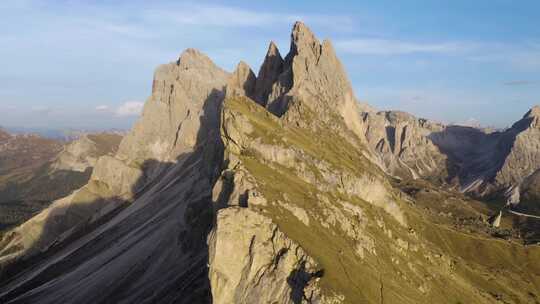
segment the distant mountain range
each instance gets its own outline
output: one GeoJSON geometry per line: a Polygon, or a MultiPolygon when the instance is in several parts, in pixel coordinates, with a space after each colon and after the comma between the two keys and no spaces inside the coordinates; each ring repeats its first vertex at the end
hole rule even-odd
{"type": "Polygon", "coordinates": [[[1,128],[12,134],[34,134],[44,138],[53,139],[63,141],[70,141],[76,139],[85,134],[104,133],[109,133],[113,134],[124,135],[128,130],[116,129],[69,129],[71,128],[63,129],[57,129],[43,128],[13,127],[6,126],[1,128]]]}

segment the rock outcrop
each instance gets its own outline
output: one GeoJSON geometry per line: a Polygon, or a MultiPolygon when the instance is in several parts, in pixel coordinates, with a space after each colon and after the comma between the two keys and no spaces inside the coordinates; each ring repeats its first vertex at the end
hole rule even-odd
{"type": "Polygon", "coordinates": [[[115,156],[100,157],[88,184],[69,196],[58,201],[27,222],[2,236],[0,240],[0,263],[3,270],[0,297],[2,302],[17,301],[30,302],[38,300],[42,303],[97,303],[123,301],[132,302],[173,301],[187,303],[208,301],[209,291],[206,267],[207,260],[206,237],[212,221],[211,190],[220,161],[221,145],[219,139],[219,110],[229,75],[211,62],[205,55],[191,49],[185,51],[177,62],[159,67],[156,72],[152,94],[145,106],[142,116],[128,135],[123,139],[115,156]],[[41,285],[40,277],[67,264],[77,266],[64,268],[53,284],[41,285]],[[13,277],[23,262],[33,266],[24,274],[13,277]],[[107,284],[106,293],[103,284],[107,284]]]}
{"type": "Polygon", "coordinates": [[[235,70],[231,76],[227,85],[227,96],[247,96],[253,99],[256,91],[256,77],[251,69],[245,62],[241,61],[237,66],[235,70]]]}
{"type": "Polygon", "coordinates": [[[260,214],[248,208],[232,207],[218,211],[216,225],[209,238],[210,248],[210,281],[214,302],[218,304],[237,303],[321,303],[320,290],[317,283],[323,272],[312,258],[308,256],[300,246],[286,236],[271,219],[260,214]]]}
{"type": "Polygon", "coordinates": [[[423,178],[442,184],[446,184],[479,197],[503,196],[513,201],[520,200],[512,195],[526,179],[540,167],[540,136],[538,124],[539,108],[535,106],[520,120],[507,130],[492,132],[471,127],[450,125],[448,126],[415,117],[409,114],[397,111],[377,112],[364,112],[363,121],[366,127],[366,138],[371,150],[381,166],[390,174],[413,179],[423,178]]]}
{"type": "Polygon", "coordinates": [[[523,118],[514,124],[510,129],[505,132],[504,141],[501,141],[499,148],[504,151],[509,151],[495,177],[495,182],[502,187],[506,187],[518,185],[524,181],[530,175],[540,168],[540,107],[536,106],[526,113],[523,118]]]}
{"type": "Polygon", "coordinates": [[[93,168],[96,164],[98,157],[106,155],[114,155],[122,138],[120,135],[114,134],[100,133],[102,134],[86,134],[75,140],[64,147],[62,152],[57,157],[51,167],[53,171],[66,170],[82,172],[86,171],[89,168],[93,168]]]}
{"type": "MultiPolygon", "coordinates": [[[[259,70],[257,77],[256,86],[256,94],[253,99],[257,102],[263,106],[267,106],[271,93],[273,92],[273,88],[274,84],[278,85],[279,76],[283,73],[284,67],[284,61],[277,47],[273,41],[269,45],[268,50],[262,65],[259,70]]],[[[277,87],[276,90],[280,90],[277,87]]]]}
{"type": "Polygon", "coordinates": [[[367,112],[363,113],[363,122],[367,126],[365,135],[368,143],[372,151],[374,151],[380,164],[384,168],[391,174],[415,179],[421,177],[426,178],[442,176],[445,177],[446,162],[447,158],[431,140],[430,135],[443,130],[444,126],[424,119],[419,119],[407,113],[396,111],[389,111],[387,112],[367,112]]]}
{"type": "MultiPolygon", "coordinates": [[[[326,39],[321,43],[306,25],[301,22],[296,22],[292,29],[290,51],[283,60],[275,44],[271,42],[255,83],[255,89],[253,94],[248,90],[244,96],[250,97],[276,115],[281,116],[287,113],[289,121],[299,121],[302,114],[295,110],[289,111],[291,103],[301,103],[317,114],[317,121],[322,121],[331,126],[336,117],[342,119],[348,131],[352,131],[358,139],[362,139],[364,128],[360,120],[360,109],[344,69],[337,57],[330,41],[326,39]]],[[[251,88],[253,84],[253,78],[248,71],[248,67],[241,63],[235,73],[234,83],[229,91],[238,91],[238,88],[251,88]],[[240,84],[237,80],[244,80],[240,84]]]]}
{"type": "Polygon", "coordinates": [[[219,108],[229,76],[229,74],[218,67],[205,55],[195,49],[187,49],[182,54],[177,62],[164,65],[157,68],[154,76],[152,95],[145,104],[141,118],[121,143],[116,157],[130,164],[140,163],[150,159],[162,162],[174,162],[180,154],[193,151],[198,139],[205,138],[208,132],[218,129],[219,108]]]}

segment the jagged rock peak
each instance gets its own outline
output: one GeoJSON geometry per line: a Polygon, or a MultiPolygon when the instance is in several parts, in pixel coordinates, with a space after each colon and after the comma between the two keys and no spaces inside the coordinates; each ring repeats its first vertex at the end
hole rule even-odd
{"type": "Polygon", "coordinates": [[[250,66],[245,62],[244,61],[240,61],[237,65],[232,75],[235,76],[250,76],[251,79],[252,77],[255,82],[256,78],[256,77],[250,66]]]}
{"type": "Polygon", "coordinates": [[[216,66],[212,60],[206,55],[200,51],[192,48],[188,48],[182,52],[176,64],[181,68],[187,69],[190,68],[195,68],[212,66],[216,66]]]}
{"type": "Polygon", "coordinates": [[[245,96],[249,97],[253,99],[256,89],[256,85],[257,79],[255,75],[249,65],[243,61],[240,61],[237,66],[230,78],[227,85],[227,90],[226,95],[230,97],[231,96],[245,96]]]}
{"type": "Polygon", "coordinates": [[[320,55],[320,48],[321,46],[319,41],[313,33],[304,23],[298,21],[294,24],[291,36],[292,43],[291,44],[291,53],[288,55],[295,55],[307,51],[311,51],[316,56],[320,55]]]}
{"type": "Polygon", "coordinates": [[[273,56],[278,56],[280,59],[281,57],[281,55],[277,46],[274,41],[270,41],[268,49],[266,56],[266,57],[273,56]]]}
{"type": "Polygon", "coordinates": [[[241,60],[237,65],[235,72],[238,71],[248,71],[252,73],[253,73],[252,69],[251,68],[245,61],[241,60]]]}
{"type": "Polygon", "coordinates": [[[275,43],[272,40],[269,45],[267,53],[258,73],[255,89],[256,93],[254,97],[255,101],[264,106],[267,104],[269,95],[272,91],[272,86],[277,80],[279,76],[283,71],[283,67],[284,61],[275,43]]]}
{"type": "Polygon", "coordinates": [[[536,118],[540,117],[540,106],[538,105],[534,105],[524,116],[524,118],[536,118]]]}
{"type": "MultiPolygon", "coordinates": [[[[316,112],[320,119],[327,122],[333,121],[336,114],[342,117],[348,129],[352,131],[362,140],[364,129],[361,123],[360,110],[344,68],[336,55],[334,48],[329,40],[324,40],[321,44],[310,29],[301,22],[296,22],[293,27],[291,38],[291,50],[285,60],[285,65],[290,67],[291,74],[290,81],[292,85],[288,95],[289,99],[301,100],[304,104],[316,112]]],[[[288,107],[288,100],[281,106],[283,114],[288,107]]]]}
{"type": "Polygon", "coordinates": [[[530,127],[535,128],[540,127],[540,106],[536,105],[535,105],[524,115],[522,119],[516,122],[512,127],[513,129],[517,129],[521,131],[526,129],[530,127]]]}

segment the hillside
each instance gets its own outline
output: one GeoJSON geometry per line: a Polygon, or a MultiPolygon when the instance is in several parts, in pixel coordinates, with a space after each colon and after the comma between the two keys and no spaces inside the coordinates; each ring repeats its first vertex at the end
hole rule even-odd
{"type": "Polygon", "coordinates": [[[65,196],[84,185],[88,180],[96,160],[100,156],[115,152],[121,138],[117,135],[105,134],[88,135],[69,143],[43,138],[36,135],[17,135],[13,136],[6,133],[0,133],[0,143],[2,147],[0,151],[0,230],[22,223],[33,215],[47,207],[51,202],[65,196]]]}

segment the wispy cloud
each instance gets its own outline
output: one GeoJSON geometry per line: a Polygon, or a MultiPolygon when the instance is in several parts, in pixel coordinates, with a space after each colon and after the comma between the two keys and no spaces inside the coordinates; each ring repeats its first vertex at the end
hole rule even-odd
{"type": "MultiPolygon", "coordinates": [[[[456,56],[461,58],[466,61],[483,64],[495,64],[508,67],[518,71],[536,71],[540,70],[540,45],[536,43],[525,42],[517,43],[490,42],[482,41],[442,41],[436,42],[432,41],[422,42],[403,40],[383,39],[361,38],[354,38],[352,39],[335,41],[336,49],[344,53],[356,55],[396,56],[414,54],[427,55],[431,54],[435,55],[456,56]]],[[[510,81],[507,85],[526,85],[532,83],[518,82],[514,82],[510,81]]]]}
{"type": "Polygon", "coordinates": [[[35,106],[31,108],[31,111],[34,112],[41,114],[46,115],[52,112],[52,108],[45,106],[35,106]]]}
{"type": "Polygon", "coordinates": [[[453,54],[470,50],[475,47],[473,44],[461,42],[428,42],[424,43],[398,40],[378,39],[352,39],[350,40],[342,40],[336,42],[336,48],[344,52],[354,54],[390,55],[396,55],[418,53],[428,53],[453,54]]]}
{"type": "Polygon", "coordinates": [[[477,52],[470,54],[467,59],[474,62],[504,64],[518,70],[536,70],[540,69],[540,46],[536,43],[530,43],[525,42],[521,43],[515,43],[511,44],[507,43],[482,43],[477,52]]]}
{"type": "Polygon", "coordinates": [[[144,106],[144,103],[139,101],[127,101],[117,107],[112,107],[108,105],[100,105],[95,108],[96,112],[108,113],[117,117],[125,117],[136,116],[140,115],[144,106]]]}
{"type": "Polygon", "coordinates": [[[115,115],[122,117],[125,116],[137,116],[141,114],[144,104],[143,102],[137,101],[127,101],[124,103],[115,110],[115,115]]]}
{"type": "Polygon", "coordinates": [[[535,82],[526,80],[517,80],[513,81],[509,81],[502,83],[506,86],[525,86],[535,84],[535,82]]]}
{"type": "Polygon", "coordinates": [[[473,117],[472,117],[462,121],[460,121],[452,123],[451,124],[459,126],[472,127],[478,128],[482,126],[480,121],[477,119],[473,117]]]}
{"type": "Polygon", "coordinates": [[[302,14],[258,11],[231,6],[187,3],[185,3],[174,9],[151,9],[147,10],[145,16],[150,20],[170,21],[180,25],[188,26],[219,27],[229,28],[234,27],[249,27],[272,28],[278,25],[289,25],[295,21],[303,21],[315,26],[323,26],[327,28],[347,30],[351,28],[354,23],[353,19],[347,16],[335,15],[311,14],[302,14]]]}

